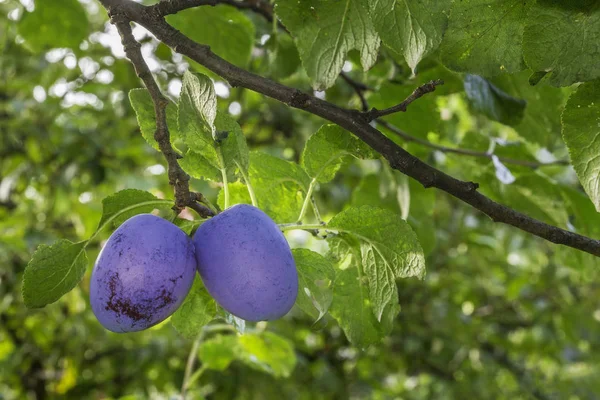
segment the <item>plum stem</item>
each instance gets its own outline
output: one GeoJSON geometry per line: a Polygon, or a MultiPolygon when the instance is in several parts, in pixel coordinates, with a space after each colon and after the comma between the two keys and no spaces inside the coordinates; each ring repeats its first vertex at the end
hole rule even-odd
{"type": "Polygon", "coordinates": [[[222,180],[224,192],[224,209],[225,209],[229,208],[229,204],[230,198],[228,185],[227,170],[225,166],[224,160],[222,152],[220,148],[217,148],[217,152],[220,165],[222,166],[220,169],[222,176],[222,180]]]}
{"type": "Polygon", "coordinates": [[[298,218],[298,222],[302,221],[305,215],[308,208],[308,205],[311,203],[312,193],[317,182],[315,178],[313,178],[310,183],[303,204],[300,214],[298,218]]]}
{"type": "Polygon", "coordinates": [[[258,207],[258,204],[256,196],[249,178],[240,165],[237,161],[238,160],[234,160],[246,184],[251,200],[252,204],[254,207],[258,207]]]}

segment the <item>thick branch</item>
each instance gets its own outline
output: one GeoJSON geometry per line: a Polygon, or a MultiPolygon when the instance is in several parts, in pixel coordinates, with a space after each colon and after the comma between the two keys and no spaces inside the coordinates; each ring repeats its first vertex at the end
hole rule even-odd
{"type": "Polygon", "coordinates": [[[156,129],[154,137],[167,162],[169,182],[174,188],[175,196],[175,203],[174,210],[180,212],[188,205],[204,218],[214,215],[208,208],[195,202],[195,198],[191,194],[189,188],[189,175],[183,171],[178,162],[179,155],[174,150],[170,142],[170,135],[167,124],[166,111],[168,100],[164,97],[142,55],[140,42],[135,41],[129,19],[116,8],[112,6],[109,10],[111,21],[117,28],[121,36],[126,55],[133,65],[139,78],[143,81],[151,96],[154,106],[156,118],[156,129]]]}
{"type": "Polygon", "coordinates": [[[178,52],[187,56],[230,82],[231,86],[240,86],[262,94],[335,123],[353,133],[388,160],[391,167],[417,180],[426,187],[435,187],[448,193],[488,215],[493,221],[508,224],[557,244],[561,244],[600,256],[600,241],[596,240],[546,224],[493,201],[477,191],[477,183],[460,181],[430,166],[400,147],[372,126],[357,111],[344,109],[328,102],[254,74],[233,65],[211,52],[208,46],[196,43],[147,10],[144,6],[131,1],[103,0],[103,2],[119,8],[132,20],[143,26],[164,43],[178,52]]]}
{"type": "Polygon", "coordinates": [[[247,1],[227,0],[162,0],[160,2],[148,7],[149,12],[153,12],[159,17],[177,13],[184,10],[201,6],[215,6],[220,4],[229,5],[239,9],[249,9],[261,15],[271,23],[273,19],[272,7],[268,2],[266,3],[260,0],[247,1]]]}
{"type": "Polygon", "coordinates": [[[433,80],[418,87],[403,101],[397,105],[383,110],[379,110],[375,108],[373,108],[369,111],[363,114],[366,120],[369,122],[375,119],[388,115],[399,112],[406,112],[408,106],[413,102],[426,94],[430,93],[435,91],[436,87],[444,84],[443,80],[433,80]]]}

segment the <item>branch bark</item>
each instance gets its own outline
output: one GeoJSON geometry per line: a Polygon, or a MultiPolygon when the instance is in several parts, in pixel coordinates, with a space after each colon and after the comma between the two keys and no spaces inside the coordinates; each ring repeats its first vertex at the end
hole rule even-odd
{"type": "Polygon", "coordinates": [[[360,111],[344,109],[328,102],[239,68],[214,54],[208,46],[196,43],[172,27],[161,17],[150,11],[147,7],[129,0],[101,0],[103,5],[113,11],[118,10],[129,19],[145,27],[159,40],[177,52],[187,56],[225,79],[234,87],[240,86],[262,94],[294,107],[321,117],[340,126],[354,134],[386,158],[392,168],[396,169],[418,181],[426,188],[435,187],[448,193],[488,215],[493,221],[508,224],[554,243],[572,247],[600,257],[600,241],[590,238],[544,223],[496,202],[478,192],[478,184],[459,180],[425,163],[402,148],[369,124],[360,111]]]}
{"type": "Polygon", "coordinates": [[[429,93],[434,92],[437,86],[445,84],[442,80],[433,80],[418,87],[403,101],[397,105],[383,110],[379,110],[373,107],[370,111],[364,113],[364,116],[368,122],[381,117],[399,112],[406,112],[407,108],[410,104],[418,99],[423,96],[429,93]]]}
{"type": "Polygon", "coordinates": [[[201,217],[205,218],[215,215],[209,208],[195,201],[195,196],[189,191],[189,176],[180,166],[178,162],[179,156],[171,146],[169,129],[167,125],[166,110],[169,102],[163,95],[142,55],[140,43],[135,40],[128,17],[115,8],[113,2],[103,2],[107,3],[112,25],[116,26],[121,37],[126,55],[133,65],[138,76],[143,82],[150,94],[153,101],[156,119],[156,129],[154,137],[167,162],[169,182],[174,189],[175,195],[175,205],[173,209],[178,213],[188,206],[196,211],[201,217]]]}

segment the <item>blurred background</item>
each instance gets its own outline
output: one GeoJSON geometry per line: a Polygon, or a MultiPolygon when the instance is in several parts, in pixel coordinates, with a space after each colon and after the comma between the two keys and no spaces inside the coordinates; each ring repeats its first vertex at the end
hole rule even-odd
{"type": "MultiPolygon", "coordinates": [[[[488,399],[596,399],[600,390],[600,294],[598,261],[589,255],[559,247],[497,223],[439,191],[427,190],[391,170],[378,160],[348,162],[332,182],[321,186],[316,196],[325,221],[348,205],[373,204],[406,213],[428,256],[425,280],[409,279],[398,281],[401,310],[390,336],[366,349],[352,347],[335,321],[328,317],[314,325],[313,319],[295,308],[284,319],[249,328],[278,334],[287,361],[260,353],[266,349],[247,347],[248,357],[266,358],[267,369],[242,359],[203,373],[188,390],[188,398],[243,399],[488,399]]],[[[23,271],[36,247],[63,238],[75,241],[87,239],[99,224],[102,198],[124,188],[137,188],[171,198],[162,156],[143,140],[127,96],[130,89],[141,86],[102,7],[95,0],[66,1],[0,0],[0,399],[177,399],[193,341],[181,337],[168,322],[143,332],[120,335],[103,330],[90,311],[88,295],[89,270],[80,286],[44,309],[26,309],[20,292],[23,271]]],[[[362,107],[352,82],[365,83],[368,105],[383,108],[403,98],[420,83],[433,78],[445,78],[446,86],[411,106],[409,113],[388,118],[398,127],[430,143],[485,152],[491,149],[499,156],[526,161],[524,165],[434,150],[387,133],[420,158],[459,178],[479,182],[484,193],[544,221],[600,239],[600,218],[579,186],[572,168],[563,165],[539,166],[540,162],[568,159],[560,134],[560,111],[572,89],[538,88],[517,93],[516,84],[526,82],[530,71],[497,79],[494,84],[530,103],[520,126],[501,124],[473,106],[467,89],[478,77],[464,77],[447,70],[433,58],[424,61],[416,79],[402,60],[384,50],[373,70],[363,73],[353,52],[344,66],[346,77],[318,96],[345,107],[362,107]]],[[[251,150],[259,150],[297,162],[307,137],[318,129],[323,121],[246,90],[231,88],[214,76],[220,107],[239,120],[251,150]]],[[[218,7],[207,10],[213,20],[223,16],[233,22],[220,35],[239,35],[239,42],[248,41],[248,54],[213,43],[214,51],[252,71],[306,91],[312,90],[291,40],[286,35],[271,36],[273,25],[258,13],[218,7]]],[[[139,26],[133,30],[158,81],[170,98],[178,95],[184,70],[197,67],[156,41],[139,26]]],[[[183,14],[169,20],[186,33],[211,43],[211,27],[183,14]]],[[[295,231],[287,234],[292,247],[308,247],[324,254],[327,244],[305,232],[295,231]]],[[[192,187],[215,202],[219,185],[193,179],[192,187]]],[[[87,249],[92,261],[110,232],[105,231],[87,249]]],[[[217,342],[218,332],[207,334],[217,342]]]]}

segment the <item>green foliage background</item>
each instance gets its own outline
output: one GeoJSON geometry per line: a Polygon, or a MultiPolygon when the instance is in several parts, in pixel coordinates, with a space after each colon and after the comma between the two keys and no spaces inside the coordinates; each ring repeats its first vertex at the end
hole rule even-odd
{"type": "MultiPolygon", "coordinates": [[[[149,98],[126,58],[102,7],[94,1],[0,0],[0,339],[0,399],[151,399],[177,398],[194,337],[203,336],[197,351],[201,373],[188,390],[188,398],[415,399],[593,399],[600,391],[600,263],[594,256],[548,243],[510,227],[497,224],[442,192],[426,189],[394,171],[347,132],[250,91],[229,87],[202,67],[175,54],[137,27],[135,33],[160,84],[173,101],[167,113],[175,147],[185,155],[181,165],[193,176],[192,187],[223,207],[222,175],[228,176],[232,203],[250,201],[240,170],[254,183],[259,205],[279,223],[295,222],[307,191],[313,191],[322,219],[339,232],[355,232],[324,239],[300,230],[286,231],[300,270],[301,283],[315,298],[302,297],[287,317],[270,323],[245,324],[218,310],[198,280],[182,308],[170,320],[144,332],[118,336],[103,329],[90,312],[88,290],[92,263],[113,226],[128,215],[119,212],[146,212],[158,207],[166,218],[172,194],[153,135],[149,98]],[[75,260],[56,269],[67,285],[61,294],[41,290],[54,282],[37,273],[35,261],[25,270],[38,246],[58,242],[51,248],[41,247],[33,261],[59,251],[75,260]],[[197,110],[186,93],[213,85],[212,110],[197,110]],[[211,133],[229,130],[220,160],[211,133]],[[422,256],[427,270],[422,280],[421,259],[402,258],[407,249],[422,256]],[[378,287],[383,272],[397,285],[378,287]],[[186,74],[187,69],[210,76],[186,74]]],[[[384,131],[410,152],[455,177],[478,182],[483,194],[548,223],[599,239],[600,63],[600,4],[593,0],[483,1],[276,0],[274,11],[292,36],[257,14],[223,5],[186,11],[166,20],[234,64],[308,92],[312,91],[343,107],[362,107],[354,88],[338,75],[342,71],[372,89],[365,93],[370,106],[382,109],[398,103],[420,84],[440,77],[446,84],[386,120],[411,135],[437,145],[491,153],[490,158],[440,152],[384,131]],[[573,166],[538,163],[570,159],[573,166]],[[511,163],[508,159],[535,163],[537,167],[511,163]]],[[[187,232],[199,224],[178,221],[187,232]]],[[[308,222],[318,223],[311,208],[307,213],[308,222]]]]}

